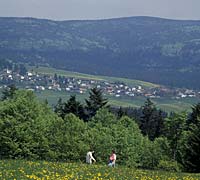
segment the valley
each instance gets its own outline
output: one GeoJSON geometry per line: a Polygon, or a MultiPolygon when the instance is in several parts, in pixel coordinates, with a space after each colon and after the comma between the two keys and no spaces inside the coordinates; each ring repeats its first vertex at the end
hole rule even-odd
{"type": "Polygon", "coordinates": [[[65,21],[56,21],[43,19],[27,18],[0,18],[0,26],[5,28],[0,28],[0,59],[10,59],[18,63],[27,63],[33,66],[47,66],[70,71],[88,74],[99,75],[140,80],[168,86],[192,89],[200,89],[200,61],[199,63],[200,55],[200,21],[180,20],[173,20],[151,17],[140,16],[136,17],[132,17],[101,20],[65,21]]]}
{"type": "Polygon", "coordinates": [[[15,84],[17,87],[30,90],[35,92],[39,99],[43,101],[48,100],[49,104],[53,107],[57,102],[59,98],[61,98],[66,101],[69,99],[70,95],[76,94],[77,98],[83,103],[86,98],[87,98],[89,90],[94,87],[102,89],[105,97],[107,97],[111,106],[124,107],[138,107],[142,106],[146,99],[149,98],[155,103],[157,107],[162,109],[168,112],[173,111],[190,111],[192,105],[196,104],[200,98],[200,93],[199,91],[183,88],[175,88],[163,86],[147,82],[122,78],[111,77],[101,76],[97,76],[79,73],[60,70],[52,68],[44,67],[36,67],[28,66],[28,72],[23,76],[9,69],[5,69],[0,72],[0,80],[1,88],[5,88],[8,84],[15,84]]]}

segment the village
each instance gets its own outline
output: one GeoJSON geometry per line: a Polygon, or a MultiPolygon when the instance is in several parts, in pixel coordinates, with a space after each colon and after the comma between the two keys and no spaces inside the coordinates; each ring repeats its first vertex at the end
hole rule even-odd
{"type": "Polygon", "coordinates": [[[48,90],[55,91],[63,91],[72,93],[76,93],[83,94],[88,92],[91,88],[96,87],[102,89],[104,94],[116,97],[126,97],[133,98],[139,96],[141,97],[156,98],[168,97],[173,99],[177,99],[189,97],[189,98],[196,97],[200,97],[200,91],[193,90],[180,88],[169,88],[164,86],[152,87],[143,87],[142,85],[132,86],[128,85],[123,82],[110,82],[102,80],[95,80],[91,79],[79,78],[59,76],[57,74],[51,75],[41,74],[31,71],[32,72],[27,72],[23,76],[18,73],[8,69],[4,69],[0,71],[0,89],[4,88],[11,84],[15,84],[17,87],[30,90],[39,92],[40,91],[48,90]]]}

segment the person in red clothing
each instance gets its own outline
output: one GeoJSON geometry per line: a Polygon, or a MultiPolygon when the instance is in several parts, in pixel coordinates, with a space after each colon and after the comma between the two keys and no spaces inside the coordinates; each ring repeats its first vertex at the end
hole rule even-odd
{"type": "Polygon", "coordinates": [[[108,166],[113,167],[115,167],[116,159],[116,155],[114,150],[112,150],[112,153],[109,159],[109,163],[108,166]]]}

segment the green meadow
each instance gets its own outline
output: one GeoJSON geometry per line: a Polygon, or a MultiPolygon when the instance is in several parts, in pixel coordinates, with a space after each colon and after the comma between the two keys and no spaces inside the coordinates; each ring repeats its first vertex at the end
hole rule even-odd
{"type": "MultiPolygon", "coordinates": [[[[174,112],[179,112],[183,111],[190,112],[193,105],[198,103],[200,99],[194,98],[187,98],[178,100],[174,99],[165,98],[162,98],[158,99],[152,99],[152,101],[156,106],[156,107],[166,111],[167,112],[176,111],[174,112]]],[[[74,95],[74,93],[73,93],[58,91],[44,90],[46,91],[36,92],[36,94],[39,99],[39,100],[44,101],[47,99],[49,103],[49,105],[54,106],[57,102],[60,97],[63,101],[67,101],[69,99],[70,95],[74,95]]],[[[143,105],[146,99],[145,97],[124,98],[121,97],[105,96],[108,98],[110,106],[111,105],[113,105],[118,107],[122,106],[123,107],[135,107],[137,108],[143,105]]],[[[85,100],[85,99],[89,97],[89,96],[88,92],[84,94],[76,94],[77,99],[84,104],[85,100]]]]}
{"type": "Polygon", "coordinates": [[[37,180],[200,180],[200,174],[179,173],[163,171],[154,171],[131,168],[130,167],[118,166],[115,168],[111,168],[104,164],[105,165],[100,164],[96,164],[88,165],[81,162],[74,163],[58,162],[37,161],[15,160],[0,160],[0,179],[7,180],[30,180],[28,179],[37,180]]]}
{"type": "Polygon", "coordinates": [[[37,67],[39,68],[33,67],[28,67],[29,70],[34,70],[32,71],[37,72],[39,73],[52,75],[56,74],[61,76],[70,77],[86,79],[101,81],[116,82],[122,82],[127,84],[128,85],[136,86],[151,87],[159,87],[159,85],[147,82],[136,80],[129,79],[123,78],[113,77],[103,76],[91,75],[80,73],[68,71],[55,69],[56,68],[42,67],[37,67]]]}

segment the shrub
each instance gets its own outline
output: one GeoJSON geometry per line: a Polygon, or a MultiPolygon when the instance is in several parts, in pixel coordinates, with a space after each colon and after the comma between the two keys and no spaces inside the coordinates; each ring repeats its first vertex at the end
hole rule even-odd
{"type": "Polygon", "coordinates": [[[171,161],[161,160],[158,165],[158,169],[167,171],[171,171],[180,172],[181,171],[181,167],[180,164],[177,163],[177,161],[171,161]]]}

